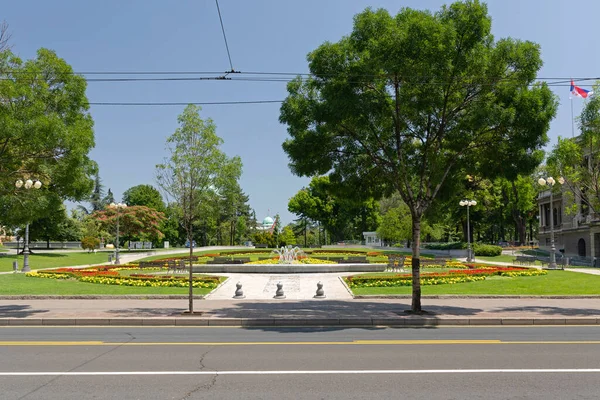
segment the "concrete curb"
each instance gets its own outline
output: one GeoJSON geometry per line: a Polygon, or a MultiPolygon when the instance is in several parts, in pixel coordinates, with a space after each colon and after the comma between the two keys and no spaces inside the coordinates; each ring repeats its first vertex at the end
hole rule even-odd
{"type": "MultiPolygon", "coordinates": [[[[185,300],[189,299],[189,295],[155,295],[149,294],[147,295],[0,295],[0,300],[87,300],[110,300],[114,299],[137,300],[155,300],[164,299],[185,300]]],[[[204,295],[194,295],[192,298],[200,300],[206,299],[204,295]]]]}
{"type": "MultiPolygon", "coordinates": [[[[420,299],[600,299],[600,295],[422,295],[420,299]]],[[[412,295],[408,294],[406,295],[355,295],[353,299],[374,300],[379,299],[383,300],[388,299],[411,299],[412,295]]]]}
{"type": "Polygon", "coordinates": [[[432,317],[362,318],[239,318],[172,317],[158,317],[154,318],[0,318],[0,326],[194,326],[247,327],[251,326],[264,327],[361,327],[369,326],[398,327],[447,326],[499,326],[566,325],[600,325],[600,319],[595,317],[569,318],[458,318],[444,317],[438,318],[432,317]]]}

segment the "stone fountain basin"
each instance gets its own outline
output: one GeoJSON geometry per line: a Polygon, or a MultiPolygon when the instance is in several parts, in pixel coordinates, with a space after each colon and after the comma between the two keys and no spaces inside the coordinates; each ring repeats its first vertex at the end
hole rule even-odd
{"type": "Polygon", "coordinates": [[[344,264],[217,264],[195,265],[191,268],[194,273],[274,273],[283,274],[288,273],[292,274],[305,273],[326,273],[349,272],[384,272],[387,266],[386,264],[377,264],[357,263],[355,264],[348,263],[344,264]]]}

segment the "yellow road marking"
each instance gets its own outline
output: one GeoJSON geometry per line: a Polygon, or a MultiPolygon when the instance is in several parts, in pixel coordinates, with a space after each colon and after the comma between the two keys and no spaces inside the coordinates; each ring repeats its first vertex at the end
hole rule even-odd
{"type": "Polygon", "coordinates": [[[0,341],[0,346],[93,346],[104,345],[106,342],[98,341],[81,341],[77,342],[73,341],[0,341]]]}

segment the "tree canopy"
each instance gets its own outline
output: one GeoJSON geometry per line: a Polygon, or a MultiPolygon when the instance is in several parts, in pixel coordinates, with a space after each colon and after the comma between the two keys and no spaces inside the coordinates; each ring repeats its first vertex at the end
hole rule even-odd
{"type": "Polygon", "coordinates": [[[72,68],[51,50],[39,49],[36,59],[24,62],[7,50],[0,53],[0,164],[0,174],[2,193],[6,194],[14,189],[14,181],[19,177],[28,176],[39,179],[45,187],[66,199],[79,200],[89,193],[93,184],[92,177],[96,170],[96,164],[87,157],[94,145],[93,122],[89,111],[89,104],[85,94],[86,83],[84,78],[73,73],[72,68]]]}
{"type": "Polygon", "coordinates": [[[23,61],[8,50],[0,51],[0,202],[6,205],[26,202],[24,192],[15,189],[15,180],[20,179],[37,179],[43,183],[36,195],[37,201],[27,205],[28,212],[19,219],[21,223],[34,217],[44,217],[52,208],[46,206],[52,202],[47,196],[76,201],[81,200],[89,194],[93,186],[92,178],[97,168],[95,163],[87,156],[94,145],[93,123],[86,94],[86,83],[84,78],[73,73],[72,67],[50,50],[40,48],[35,59],[23,61]]]}
{"type": "Polygon", "coordinates": [[[153,185],[143,184],[128,188],[123,194],[123,201],[130,206],[137,205],[142,205],[165,213],[166,207],[161,194],[153,185]]]}
{"type": "Polygon", "coordinates": [[[488,177],[530,173],[541,160],[541,148],[547,141],[547,131],[556,111],[556,99],[545,83],[536,83],[535,78],[542,65],[539,45],[510,38],[495,40],[491,33],[491,19],[486,6],[477,0],[452,3],[435,13],[404,8],[394,17],[385,10],[368,9],[355,16],[352,33],[335,43],[326,42],[308,55],[310,78],[299,77],[288,84],[288,95],[281,107],[280,122],[287,124],[290,137],[282,145],[290,160],[290,169],[297,175],[308,176],[328,174],[333,183],[376,196],[398,191],[411,212],[413,236],[413,312],[420,312],[419,236],[421,219],[438,194],[447,189],[447,183],[469,172],[488,177]]]}

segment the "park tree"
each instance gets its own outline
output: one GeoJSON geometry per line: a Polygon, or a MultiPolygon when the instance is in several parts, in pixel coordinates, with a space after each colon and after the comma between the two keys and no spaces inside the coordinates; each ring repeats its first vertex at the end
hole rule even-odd
{"type": "Polygon", "coordinates": [[[397,243],[403,241],[408,241],[412,238],[410,210],[406,204],[401,199],[397,193],[395,193],[390,198],[384,199],[380,202],[382,215],[381,222],[376,230],[379,237],[388,242],[397,243]]]}
{"type": "MultiPolygon", "coordinates": [[[[157,189],[151,185],[143,184],[128,188],[123,194],[123,201],[130,206],[139,205],[154,209],[163,213],[166,213],[166,207],[161,194],[158,189],[157,189]]],[[[167,232],[170,228],[170,222],[168,216],[163,222],[160,227],[161,232],[167,237],[167,232]]],[[[153,242],[154,247],[162,246],[161,244],[156,237],[153,242]]],[[[169,237],[173,232],[169,231],[169,237]]],[[[177,242],[169,242],[174,244],[177,242]]]]}
{"type": "Polygon", "coordinates": [[[29,234],[30,241],[42,240],[46,241],[47,248],[50,248],[50,241],[79,241],[82,236],[82,227],[80,222],[76,219],[69,216],[67,212],[66,208],[59,198],[48,206],[53,210],[47,216],[37,219],[30,225],[29,234]]]}
{"type": "Polygon", "coordinates": [[[171,203],[166,206],[165,213],[166,218],[161,227],[164,236],[164,240],[169,242],[169,245],[175,247],[184,245],[186,234],[182,222],[182,213],[178,203],[171,203]]]}
{"type": "Polygon", "coordinates": [[[491,20],[485,4],[475,0],[454,3],[435,13],[404,8],[394,17],[384,10],[367,10],[355,16],[353,32],[336,43],[326,42],[308,55],[310,77],[298,77],[288,84],[288,95],[281,107],[280,122],[287,124],[290,137],[282,145],[289,158],[291,171],[299,176],[329,175],[332,183],[377,197],[398,191],[411,212],[413,245],[412,252],[412,312],[421,313],[420,256],[421,221],[425,213],[446,185],[459,177],[465,170],[486,175],[503,175],[535,168],[547,138],[546,132],[556,111],[556,99],[545,83],[535,83],[536,75],[542,65],[539,46],[535,43],[508,38],[495,40],[491,33],[491,20]]]}
{"type": "Polygon", "coordinates": [[[296,237],[293,230],[292,226],[289,224],[284,227],[283,228],[279,237],[280,244],[283,246],[292,245],[296,245],[296,237]]]}
{"type": "MultiPolygon", "coordinates": [[[[162,164],[157,164],[157,180],[160,187],[178,204],[182,214],[182,220],[188,241],[192,244],[194,237],[194,230],[199,220],[201,200],[206,193],[213,190],[223,178],[222,174],[237,175],[241,174],[242,163],[239,157],[228,158],[224,152],[218,147],[224,142],[216,133],[216,126],[211,118],[205,119],[200,118],[201,107],[188,105],[178,119],[180,126],[167,140],[167,149],[169,155],[162,164]]],[[[193,249],[190,245],[189,292],[189,312],[193,314],[192,260],[193,249]]]]}
{"type": "MultiPolygon", "coordinates": [[[[87,207],[81,204],[76,207],[85,214],[88,215],[94,213],[94,212],[103,210],[105,206],[111,203],[106,201],[108,195],[105,196],[104,186],[101,179],[98,171],[96,171],[94,178],[93,188],[90,194],[86,198],[86,200],[90,205],[87,207]]],[[[110,195],[112,196],[112,192],[110,195]]]]}
{"type": "Polygon", "coordinates": [[[85,94],[86,83],[84,78],[73,73],[72,67],[50,50],[40,48],[35,59],[23,61],[5,48],[0,54],[0,204],[12,206],[9,219],[20,219],[20,223],[31,222],[36,218],[43,218],[53,209],[46,207],[55,199],[80,201],[89,194],[93,186],[92,176],[96,173],[97,165],[87,156],[94,145],[93,123],[89,110],[89,103],[85,94]],[[28,196],[14,188],[16,179],[38,180],[43,184],[35,195],[28,196]],[[35,196],[35,202],[27,198],[35,196]]]}
{"type": "Polygon", "coordinates": [[[11,35],[8,28],[9,28],[8,24],[5,20],[0,23],[0,52],[1,52],[10,48],[10,43],[11,35]]]}
{"type": "Polygon", "coordinates": [[[165,212],[166,207],[161,194],[154,186],[147,184],[141,184],[127,189],[123,194],[123,202],[130,206],[139,205],[149,207],[161,212],[165,212]]]}
{"type": "Polygon", "coordinates": [[[373,229],[377,226],[379,209],[377,203],[371,198],[364,198],[356,193],[350,195],[344,192],[336,192],[328,176],[317,176],[312,178],[308,187],[302,189],[288,201],[288,210],[297,215],[301,219],[305,218],[322,226],[330,235],[332,241],[341,241],[361,236],[363,231],[368,231],[373,229]]]}
{"type": "Polygon", "coordinates": [[[165,219],[164,213],[160,212],[148,207],[142,206],[130,206],[122,208],[108,207],[103,210],[95,212],[91,217],[100,223],[103,228],[110,232],[115,232],[118,218],[119,226],[119,233],[125,238],[138,238],[144,240],[160,239],[164,236],[160,229],[162,223],[165,219]]]}
{"type": "Polygon", "coordinates": [[[103,198],[102,203],[104,205],[108,205],[116,202],[115,201],[114,195],[110,188],[109,188],[105,197],[103,198]]]}

